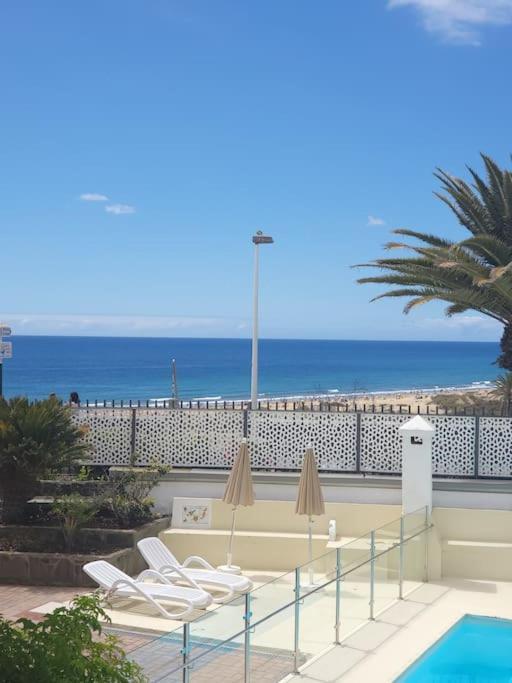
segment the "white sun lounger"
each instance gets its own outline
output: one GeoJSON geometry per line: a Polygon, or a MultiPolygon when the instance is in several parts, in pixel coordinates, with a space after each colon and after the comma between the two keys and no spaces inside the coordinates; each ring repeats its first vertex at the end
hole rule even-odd
{"type": "Polygon", "coordinates": [[[220,589],[226,593],[222,598],[214,598],[214,602],[224,602],[232,598],[238,593],[245,593],[252,589],[253,583],[246,577],[231,574],[217,570],[204,559],[198,556],[190,556],[181,564],[164,543],[158,537],[149,537],[138,542],[138,548],[150,568],[169,578],[173,581],[180,581],[182,574],[199,585],[220,589]],[[188,566],[193,563],[199,564],[202,568],[195,568],[188,566]]]}
{"type": "Polygon", "coordinates": [[[176,586],[166,577],[151,569],[144,571],[134,580],[125,573],[105,560],[97,560],[84,565],[83,571],[102,588],[106,591],[106,599],[113,596],[128,598],[141,598],[152,606],[163,616],[168,619],[177,619],[186,617],[195,609],[204,609],[212,603],[212,597],[197,584],[182,573],[181,577],[190,587],[176,586]],[[161,601],[175,603],[185,608],[178,611],[168,611],[161,603],[161,601]],[[151,578],[158,583],[145,582],[144,578],[151,578]]]}

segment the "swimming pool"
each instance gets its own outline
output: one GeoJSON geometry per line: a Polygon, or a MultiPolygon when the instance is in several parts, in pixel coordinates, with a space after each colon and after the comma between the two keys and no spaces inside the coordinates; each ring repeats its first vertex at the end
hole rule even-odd
{"type": "Polygon", "coordinates": [[[512,681],[512,621],[494,618],[466,615],[460,620],[397,679],[394,683],[437,683],[441,681],[448,683],[462,682],[481,683],[488,682],[499,683],[512,681]]]}

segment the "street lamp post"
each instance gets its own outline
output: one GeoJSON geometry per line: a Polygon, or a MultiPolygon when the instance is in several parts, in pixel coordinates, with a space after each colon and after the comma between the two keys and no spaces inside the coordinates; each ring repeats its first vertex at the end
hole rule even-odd
{"type": "Polygon", "coordinates": [[[253,285],[253,326],[252,349],[251,380],[251,410],[257,410],[258,406],[258,301],[259,279],[259,244],[273,244],[273,238],[259,231],[251,238],[254,245],[254,262],[253,285]]]}

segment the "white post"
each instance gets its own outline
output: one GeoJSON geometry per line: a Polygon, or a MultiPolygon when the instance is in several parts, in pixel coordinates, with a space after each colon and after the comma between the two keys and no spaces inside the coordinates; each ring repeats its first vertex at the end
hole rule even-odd
{"type": "Polygon", "coordinates": [[[428,508],[429,515],[432,509],[432,438],[436,429],[426,420],[418,415],[399,427],[402,438],[402,513],[406,514],[417,511],[421,508],[428,508]]]}
{"type": "Polygon", "coordinates": [[[314,586],[314,569],[312,564],[313,558],[312,533],[313,520],[311,516],[309,517],[308,532],[308,540],[309,562],[309,566],[308,570],[309,578],[309,586],[312,587],[314,586]]]}
{"type": "Polygon", "coordinates": [[[262,231],[259,231],[251,238],[255,246],[254,257],[253,290],[253,326],[252,349],[251,384],[251,410],[257,410],[258,406],[258,301],[259,279],[259,244],[273,244],[273,238],[268,235],[264,235],[262,231]]]}
{"type": "Polygon", "coordinates": [[[257,410],[258,406],[258,300],[259,278],[259,243],[254,243],[254,261],[253,284],[253,325],[252,348],[251,383],[251,410],[257,410]]]}

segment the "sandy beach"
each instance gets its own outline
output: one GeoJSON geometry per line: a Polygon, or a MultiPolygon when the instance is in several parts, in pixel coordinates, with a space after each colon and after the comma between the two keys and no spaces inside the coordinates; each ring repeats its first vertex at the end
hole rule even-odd
{"type": "Polygon", "coordinates": [[[347,394],[326,395],[310,397],[296,397],[262,400],[260,406],[278,410],[289,409],[299,409],[303,406],[307,409],[318,409],[320,405],[335,408],[352,410],[356,408],[360,410],[382,412],[407,412],[420,409],[421,413],[428,409],[441,410],[454,406],[470,409],[492,401],[493,384],[486,387],[479,385],[475,387],[441,388],[429,390],[392,391],[377,393],[347,394]]]}

